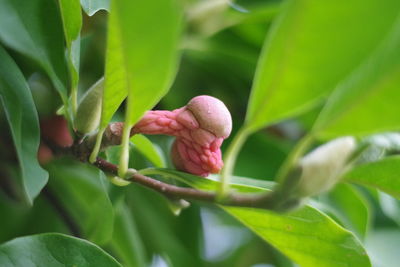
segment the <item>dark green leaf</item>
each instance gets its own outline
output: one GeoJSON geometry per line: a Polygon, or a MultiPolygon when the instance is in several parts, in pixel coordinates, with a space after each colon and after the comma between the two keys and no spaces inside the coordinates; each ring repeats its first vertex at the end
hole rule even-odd
{"type": "Polygon", "coordinates": [[[400,156],[391,156],[378,161],[360,165],[355,167],[348,172],[344,175],[344,179],[347,181],[369,186],[374,187],[383,191],[397,198],[400,198],[400,181],[399,177],[400,169],[400,156]]]}
{"type": "Polygon", "coordinates": [[[52,233],[54,234],[43,234],[17,238],[6,243],[0,246],[0,265],[4,267],[39,266],[72,266],[99,267],[103,266],[106,267],[121,266],[117,261],[97,246],[85,240],[61,234],[52,233]]]}
{"type": "Polygon", "coordinates": [[[370,54],[377,46],[391,28],[400,8],[400,2],[396,0],[375,0],[369,1],[353,0],[340,3],[334,0],[324,1],[292,0],[287,2],[280,16],[276,21],[264,45],[255,76],[246,119],[247,125],[254,130],[258,129],[266,125],[292,116],[312,106],[329,92],[370,54]]]}
{"type": "MultiPolygon", "coordinates": [[[[173,215],[168,206],[166,199],[162,196],[145,188],[137,186],[129,186],[126,196],[127,202],[132,211],[131,213],[140,230],[140,233],[147,248],[163,257],[168,262],[170,266],[179,267],[184,267],[191,266],[198,267],[196,255],[190,253],[189,248],[181,241],[179,234],[182,230],[182,229],[177,228],[177,217],[173,215]]],[[[193,236],[193,239],[196,240],[197,236],[193,236]]],[[[189,224],[187,227],[191,227],[189,224]]]]}
{"type": "Polygon", "coordinates": [[[55,232],[70,234],[70,230],[60,215],[55,208],[53,202],[49,201],[48,192],[38,195],[33,206],[26,205],[26,203],[16,202],[1,195],[0,198],[0,213],[3,218],[7,218],[0,221],[0,244],[18,236],[29,235],[36,233],[55,232]]]}
{"type": "Polygon", "coordinates": [[[32,0],[28,1],[20,0],[0,0],[0,41],[7,46],[36,61],[45,71],[49,76],[65,103],[67,102],[67,92],[66,87],[68,75],[65,60],[63,29],[56,2],[51,0],[32,0]]]}
{"type": "Polygon", "coordinates": [[[77,162],[63,161],[54,161],[47,167],[51,176],[50,185],[63,204],[70,213],[74,219],[82,228],[85,237],[96,244],[104,244],[110,240],[113,232],[114,222],[114,212],[113,207],[105,189],[102,184],[99,172],[89,166],[86,166],[77,162]]]}
{"type": "Polygon", "coordinates": [[[21,173],[23,185],[28,200],[31,204],[34,198],[38,195],[47,182],[48,178],[48,174],[40,166],[37,159],[37,154],[40,138],[37,112],[33,102],[32,96],[23,76],[16,64],[3,48],[0,45],[0,99],[3,105],[11,130],[18,158],[21,168],[21,173]]]}
{"type": "Polygon", "coordinates": [[[116,209],[115,223],[113,235],[111,242],[113,249],[119,255],[122,260],[123,264],[127,267],[146,266],[146,261],[144,248],[135,222],[132,214],[128,207],[124,204],[122,204],[116,209]]]}

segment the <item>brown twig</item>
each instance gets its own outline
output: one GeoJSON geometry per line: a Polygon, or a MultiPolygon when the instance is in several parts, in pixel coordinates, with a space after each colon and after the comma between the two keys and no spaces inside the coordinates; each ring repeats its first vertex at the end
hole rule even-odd
{"type": "MultiPolygon", "coordinates": [[[[156,179],[138,173],[134,173],[130,177],[126,179],[132,182],[140,184],[148,188],[150,188],[162,194],[168,198],[177,200],[178,199],[193,200],[219,204],[230,206],[236,206],[269,209],[276,209],[276,202],[279,197],[279,192],[261,193],[249,193],[245,194],[231,193],[223,199],[219,199],[219,196],[215,192],[206,191],[185,187],[181,187],[165,183],[156,179]]],[[[95,140],[95,134],[79,142],[75,142],[73,146],[70,150],[77,159],[84,162],[88,162],[88,158],[93,148],[95,140]]],[[[107,128],[103,137],[101,148],[104,150],[109,146],[118,145],[120,141],[121,132],[123,127],[123,123],[111,123],[107,128]]],[[[118,176],[118,166],[98,157],[99,158],[92,164],[106,173],[118,176]]]]}
{"type": "MultiPolygon", "coordinates": [[[[127,180],[137,183],[152,189],[164,195],[169,198],[201,201],[233,206],[252,207],[269,209],[272,207],[270,201],[274,194],[267,194],[263,193],[259,194],[231,194],[223,200],[218,200],[216,193],[199,190],[191,188],[181,187],[165,183],[139,173],[134,173],[127,180]]],[[[114,175],[118,175],[118,166],[111,163],[101,158],[97,158],[96,162],[92,164],[105,172],[114,175]]]]}

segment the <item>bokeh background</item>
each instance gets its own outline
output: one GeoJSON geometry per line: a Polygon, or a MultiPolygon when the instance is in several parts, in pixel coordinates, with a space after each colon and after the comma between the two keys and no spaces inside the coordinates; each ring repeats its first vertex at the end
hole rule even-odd
{"type": "MultiPolygon", "coordinates": [[[[19,236],[45,232],[59,232],[85,238],[99,245],[127,266],[137,266],[138,262],[150,267],[175,266],[261,267],[274,266],[285,267],[297,266],[281,253],[216,206],[193,202],[190,207],[181,211],[179,217],[173,214],[173,203],[156,193],[137,184],[122,188],[114,187],[94,168],[77,162],[67,157],[53,157],[42,162],[50,176],[49,183],[32,206],[27,205],[21,190],[17,161],[5,115],[0,107],[0,243],[19,236]],[[105,191],[109,192],[110,198],[106,197],[105,191]]],[[[179,70],[171,90],[157,105],[155,109],[174,109],[183,106],[194,96],[206,94],[222,99],[231,112],[233,119],[233,134],[243,125],[254,74],[262,47],[268,32],[282,8],[283,1],[267,0],[236,1],[232,3],[216,0],[193,1],[188,1],[187,25],[181,47],[181,57],[179,70]]],[[[345,188],[341,185],[331,192],[317,197],[322,209],[364,241],[374,260],[382,266],[396,266],[400,259],[397,250],[400,239],[400,207],[398,201],[383,192],[359,187],[345,188]]],[[[235,175],[264,180],[273,180],[282,163],[297,141],[309,130],[322,107],[322,103],[297,116],[263,129],[250,136],[239,156],[234,171],[235,175]]],[[[108,11],[102,10],[90,17],[83,12],[83,25],[81,37],[81,57],[79,91],[80,97],[95,82],[104,75],[107,23],[108,11]]],[[[61,102],[50,80],[33,62],[12,49],[8,48],[9,52],[23,71],[32,92],[44,133],[57,124],[58,131],[48,136],[58,136],[61,142],[68,143],[67,128],[55,113],[61,107],[61,102]]],[[[150,140],[157,146],[159,156],[169,167],[169,148],[173,139],[161,136],[150,136],[150,140]]],[[[153,166],[153,162],[133,146],[131,152],[131,167],[138,169],[153,166]]],[[[124,104],[114,117],[114,121],[123,121],[124,108],[124,104]]],[[[109,150],[108,157],[115,160],[119,147],[109,150]]],[[[226,149],[231,140],[227,139],[221,149],[226,149]]]]}

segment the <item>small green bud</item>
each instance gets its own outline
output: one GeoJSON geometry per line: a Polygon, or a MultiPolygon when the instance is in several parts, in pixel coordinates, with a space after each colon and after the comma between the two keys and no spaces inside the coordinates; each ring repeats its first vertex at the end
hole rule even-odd
{"type": "Polygon", "coordinates": [[[137,173],[137,170],[132,168],[129,168],[126,173],[125,177],[123,178],[122,178],[118,176],[111,176],[113,175],[107,176],[109,179],[109,181],[115,185],[123,187],[131,184],[131,181],[126,179],[132,178],[130,177],[137,173]]]}
{"type": "Polygon", "coordinates": [[[299,166],[301,169],[301,175],[295,188],[295,194],[299,197],[306,197],[316,195],[329,190],[337,183],[348,166],[349,160],[356,149],[356,140],[352,137],[342,137],[329,142],[317,148],[305,156],[300,161],[299,166]]]}
{"type": "Polygon", "coordinates": [[[85,94],[82,98],[78,107],[76,117],[74,123],[75,128],[78,133],[82,134],[86,134],[91,132],[95,130],[98,126],[100,122],[101,112],[102,99],[104,83],[104,78],[99,79],[85,94]]]}
{"type": "Polygon", "coordinates": [[[126,186],[131,184],[131,182],[127,180],[121,178],[117,176],[110,176],[109,178],[110,182],[117,186],[122,186],[120,187],[126,186]]]}
{"type": "Polygon", "coordinates": [[[190,205],[191,204],[187,201],[182,199],[178,199],[176,200],[172,200],[168,201],[168,205],[171,211],[175,216],[179,216],[182,210],[188,208],[190,205]]]}

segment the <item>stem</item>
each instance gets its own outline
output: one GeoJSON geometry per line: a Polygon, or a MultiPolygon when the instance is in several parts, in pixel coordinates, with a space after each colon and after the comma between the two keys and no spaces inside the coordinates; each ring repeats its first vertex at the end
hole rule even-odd
{"type": "Polygon", "coordinates": [[[96,142],[91,154],[90,153],[89,161],[90,163],[94,163],[95,162],[101,147],[103,135],[105,130],[104,126],[103,128],[99,129],[99,130],[96,137],[96,142]]]}
{"type": "Polygon", "coordinates": [[[123,128],[121,146],[120,159],[119,163],[118,176],[122,178],[124,178],[127,172],[129,163],[129,151],[130,133],[130,129],[133,128],[126,123],[125,123],[123,128]]]}
{"type": "MultiPolygon", "coordinates": [[[[273,209],[274,205],[271,205],[271,201],[273,200],[271,192],[260,193],[256,194],[231,194],[224,200],[220,200],[215,192],[203,191],[185,187],[179,187],[174,185],[168,184],[136,172],[125,178],[125,179],[142,185],[152,189],[171,199],[181,199],[194,200],[221,204],[229,206],[235,206],[250,207],[268,209],[273,209]]],[[[94,164],[97,167],[103,171],[110,174],[115,175],[119,174],[118,166],[115,165],[100,158],[98,158],[94,164]]],[[[150,170],[142,170],[143,173],[150,173],[157,174],[156,170],[148,171],[150,170]]]]}
{"type": "Polygon", "coordinates": [[[72,112],[74,119],[76,116],[76,114],[78,105],[77,102],[78,104],[77,89],[75,86],[71,88],[71,106],[72,112]]]}
{"type": "MultiPolygon", "coordinates": [[[[179,199],[194,200],[230,206],[258,208],[272,210],[276,210],[277,204],[277,196],[275,191],[269,191],[257,193],[229,193],[225,198],[221,199],[219,195],[213,190],[206,191],[185,187],[181,187],[163,182],[153,178],[143,175],[145,174],[158,175],[156,174],[164,175],[166,174],[155,169],[144,169],[139,172],[128,169],[124,172],[120,171],[118,166],[100,158],[96,158],[92,164],[107,174],[114,176],[119,176],[128,181],[140,184],[156,191],[170,199],[174,200],[179,199]],[[124,175],[119,174],[124,173],[124,175]]],[[[62,154],[69,154],[76,157],[79,160],[83,162],[87,162],[87,154],[88,144],[85,142],[93,142],[87,139],[82,142],[77,143],[75,147],[55,149],[62,154]]],[[[101,143],[102,131],[99,131],[98,138],[100,145],[101,143]]],[[[171,178],[181,179],[179,177],[172,175],[171,178]]],[[[129,132],[128,134],[128,141],[129,139],[129,132]]]]}
{"type": "Polygon", "coordinates": [[[233,173],[235,163],[239,152],[247,138],[250,133],[246,128],[242,128],[235,136],[233,140],[229,146],[226,152],[225,160],[225,164],[223,169],[221,173],[221,183],[218,189],[218,196],[223,199],[227,194],[229,190],[230,179],[233,173]]]}

